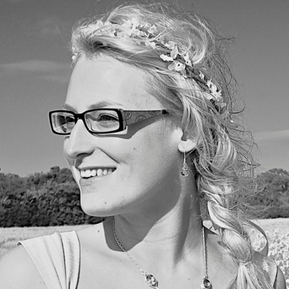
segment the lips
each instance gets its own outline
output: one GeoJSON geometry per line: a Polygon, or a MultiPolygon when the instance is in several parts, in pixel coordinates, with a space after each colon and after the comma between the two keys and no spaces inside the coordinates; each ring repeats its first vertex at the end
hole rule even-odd
{"type": "Polygon", "coordinates": [[[79,169],[81,178],[88,179],[94,177],[108,176],[116,170],[116,168],[110,167],[106,167],[99,168],[101,167],[95,167],[97,168],[81,169],[80,170],[79,169]]]}

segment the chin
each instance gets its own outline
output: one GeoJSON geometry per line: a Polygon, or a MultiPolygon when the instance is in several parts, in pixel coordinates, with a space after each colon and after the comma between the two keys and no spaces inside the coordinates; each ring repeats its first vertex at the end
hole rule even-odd
{"type": "Polygon", "coordinates": [[[94,207],[93,208],[90,206],[85,206],[81,205],[81,207],[84,213],[89,216],[95,217],[99,217],[104,218],[109,217],[114,215],[111,210],[108,210],[106,211],[102,209],[98,209],[94,207]]]}
{"type": "Polygon", "coordinates": [[[107,217],[111,216],[115,214],[114,209],[109,206],[108,205],[106,200],[101,199],[101,196],[97,196],[92,194],[88,194],[84,195],[81,193],[80,205],[84,213],[90,216],[99,217],[107,217]]]}

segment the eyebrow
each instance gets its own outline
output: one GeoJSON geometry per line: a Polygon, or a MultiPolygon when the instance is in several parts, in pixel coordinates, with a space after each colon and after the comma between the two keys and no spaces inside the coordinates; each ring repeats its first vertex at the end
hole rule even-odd
{"type": "MultiPolygon", "coordinates": [[[[123,105],[119,103],[115,102],[102,101],[97,103],[96,103],[89,106],[88,109],[88,110],[101,108],[110,107],[114,106],[123,107],[123,105]]],[[[74,107],[70,105],[65,103],[62,107],[62,108],[66,110],[70,110],[74,112],[78,112],[77,111],[74,107]]]]}

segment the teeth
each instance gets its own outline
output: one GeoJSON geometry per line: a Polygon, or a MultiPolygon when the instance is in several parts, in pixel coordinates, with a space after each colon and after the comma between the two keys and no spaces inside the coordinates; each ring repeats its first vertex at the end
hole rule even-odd
{"type": "Polygon", "coordinates": [[[103,170],[102,169],[98,169],[97,172],[97,176],[102,176],[103,172],[103,170]]]}
{"type": "Polygon", "coordinates": [[[90,169],[82,170],[81,169],[80,174],[82,178],[88,178],[98,176],[105,176],[110,174],[114,171],[113,170],[112,168],[108,168],[102,169],[104,168],[100,168],[96,169],[90,169]]]}

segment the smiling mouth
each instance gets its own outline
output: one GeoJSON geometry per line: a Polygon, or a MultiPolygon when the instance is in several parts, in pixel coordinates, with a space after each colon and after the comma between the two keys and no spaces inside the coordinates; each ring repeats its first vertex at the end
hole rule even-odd
{"type": "Polygon", "coordinates": [[[88,179],[94,177],[108,176],[109,175],[113,173],[116,169],[117,168],[93,168],[95,169],[90,169],[80,170],[80,174],[81,178],[88,179]]]}

